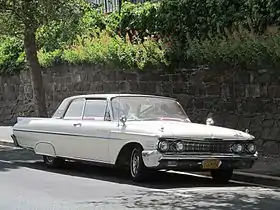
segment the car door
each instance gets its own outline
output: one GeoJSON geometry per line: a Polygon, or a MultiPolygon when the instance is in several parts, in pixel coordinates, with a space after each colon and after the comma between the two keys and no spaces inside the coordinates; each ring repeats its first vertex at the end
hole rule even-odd
{"type": "Polygon", "coordinates": [[[66,111],[61,119],[55,119],[51,121],[54,135],[48,140],[54,145],[56,154],[57,156],[71,158],[79,158],[83,152],[78,145],[81,140],[80,133],[80,126],[82,121],[82,117],[85,104],[85,98],[77,98],[70,102],[69,106],[66,107],[66,111]]]}
{"type": "Polygon", "coordinates": [[[107,99],[103,98],[90,98],[86,100],[84,110],[82,118],[81,125],[79,129],[79,133],[81,137],[81,142],[84,145],[79,145],[84,152],[83,157],[87,159],[91,159],[102,162],[110,163],[109,150],[109,142],[110,132],[113,126],[111,121],[110,114],[108,107],[108,103],[107,99]]]}
{"type": "Polygon", "coordinates": [[[90,99],[80,98],[72,101],[66,111],[62,119],[56,121],[57,125],[56,130],[60,132],[61,134],[60,138],[54,141],[56,152],[58,156],[80,159],[98,161],[108,163],[109,162],[108,151],[108,141],[109,135],[110,121],[108,121],[107,103],[107,99],[103,98],[99,99],[90,99]]]}

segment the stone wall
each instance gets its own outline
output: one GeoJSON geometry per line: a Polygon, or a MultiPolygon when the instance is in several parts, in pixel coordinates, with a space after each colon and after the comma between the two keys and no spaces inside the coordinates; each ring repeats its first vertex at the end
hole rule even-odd
{"type": "MultiPolygon", "coordinates": [[[[84,65],[76,66],[61,65],[53,68],[44,70],[44,84],[46,88],[46,96],[49,115],[51,115],[58,105],[65,97],[78,94],[95,93],[141,93],[171,96],[177,98],[184,107],[192,121],[197,122],[204,123],[207,115],[210,111],[214,114],[215,124],[245,131],[245,129],[249,129],[250,133],[256,136],[259,148],[272,153],[278,153],[280,150],[280,128],[280,84],[279,77],[264,70],[248,72],[225,70],[221,71],[204,68],[200,69],[181,69],[174,73],[165,73],[159,70],[154,70],[143,72],[122,72],[110,69],[105,69],[101,67],[84,65]]],[[[30,76],[28,72],[23,72],[20,76],[6,77],[0,77],[0,125],[11,125],[15,123],[17,116],[34,116],[32,97],[32,89],[30,83],[30,76]]]]}

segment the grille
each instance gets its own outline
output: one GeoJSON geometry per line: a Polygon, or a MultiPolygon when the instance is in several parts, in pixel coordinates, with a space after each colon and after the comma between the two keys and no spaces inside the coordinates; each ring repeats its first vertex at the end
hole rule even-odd
{"type": "MultiPolygon", "coordinates": [[[[232,153],[230,149],[230,148],[233,143],[234,142],[201,142],[187,141],[183,141],[184,146],[184,150],[181,152],[194,152],[213,153],[232,153]]],[[[169,152],[177,152],[176,147],[176,145],[177,141],[168,141],[169,143],[169,152]]]]}

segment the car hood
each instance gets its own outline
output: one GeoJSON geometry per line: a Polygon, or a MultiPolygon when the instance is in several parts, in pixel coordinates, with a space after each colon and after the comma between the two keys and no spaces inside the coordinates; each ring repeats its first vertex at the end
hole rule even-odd
{"type": "Polygon", "coordinates": [[[125,128],[126,132],[131,133],[139,133],[149,135],[156,135],[160,137],[179,138],[203,139],[208,138],[214,138],[228,140],[246,140],[253,139],[255,137],[245,132],[228,128],[208,125],[195,123],[175,121],[128,121],[125,128]]]}

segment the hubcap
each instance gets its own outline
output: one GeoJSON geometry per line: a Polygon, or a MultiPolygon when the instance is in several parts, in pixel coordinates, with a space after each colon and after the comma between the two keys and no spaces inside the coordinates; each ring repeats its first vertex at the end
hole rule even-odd
{"type": "Polygon", "coordinates": [[[136,150],[134,150],[132,155],[131,162],[131,174],[135,177],[137,174],[139,167],[140,163],[140,159],[139,154],[138,156],[136,150]]]}

